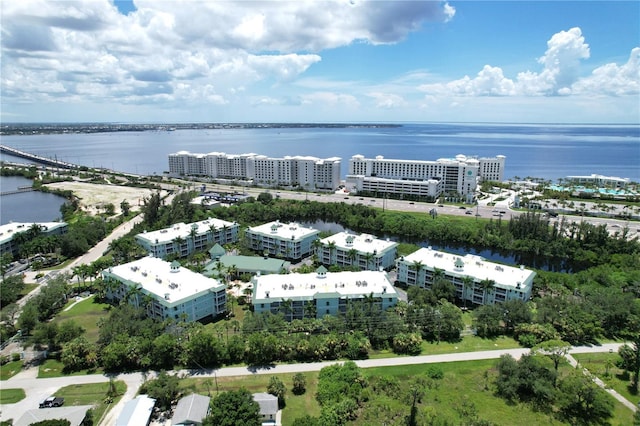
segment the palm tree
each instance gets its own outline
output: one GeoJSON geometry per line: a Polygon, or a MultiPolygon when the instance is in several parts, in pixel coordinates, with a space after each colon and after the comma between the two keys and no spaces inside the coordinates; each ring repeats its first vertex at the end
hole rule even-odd
{"type": "Polygon", "coordinates": [[[332,264],[333,262],[333,252],[335,251],[336,247],[336,243],[333,241],[329,241],[326,246],[329,252],[329,262],[327,263],[332,264]]]}
{"type": "Polygon", "coordinates": [[[178,256],[181,257],[181,250],[182,246],[185,241],[185,239],[180,236],[176,236],[172,241],[174,244],[174,252],[177,253],[178,256]]]}
{"type": "Polygon", "coordinates": [[[463,290],[462,291],[462,297],[464,308],[466,308],[467,296],[466,298],[467,289],[474,284],[474,280],[472,277],[468,276],[464,276],[461,281],[462,281],[463,290]]]}
{"type": "Polygon", "coordinates": [[[198,233],[198,229],[197,225],[193,224],[189,232],[189,236],[191,237],[192,241],[193,251],[197,250],[196,249],[196,247],[195,240],[198,233]]]}
{"type": "Polygon", "coordinates": [[[480,285],[483,290],[483,304],[487,304],[488,300],[487,299],[489,295],[493,292],[493,289],[495,285],[495,281],[492,279],[486,278],[488,279],[481,280],[480,285]]]}
{"type": "Polygon", "coordinates": [[[214,224],[213,223],[209,225],[209,230],[210,232],[212,245],[215,244],[215,234],[216,228],[214,224]]]}
{"type": "Polygon", "coordinates": [[[312,318],[312,319],[316,318],[317,314],[317,310],[316,306],[314,302],[309,300],[305,302],[304,307],[304,315],[302,315],[306,318],[312,318]]]}
{"type": "Polygon", "coordinates": [[[364,258],[366,263],[366,269],[369,270],[370,263],[371,263],[374,258],[374,254],[372,252],[368,252],[364,254],[364,258]]]}
{"type": "Polygon", "coordinates": [[[415,284],[418,285],[419,279],[420,277],[420,273],[424,266],[422,262],[416,259],[410,267],[415,271],[415,284]]]}
{"type": "Polygon", "coordinates": [[[347,256],[350,261],[350,264],[352,267],[355,260],[357,257],[357,250],[352,248],[348,251],[347,256]]]}
{"type": "Polygon", "coordinates": [[[280,312],[282,312],[285,316],[289,315],[289,321],[290,323],[293,319],[293,311],[292,307],[293,301],[290,299],[286,299],[286,300],[283,298],[279,308],[280,312]]]}
{"type": "Polygon", "coordinates": [[[438,268],[434,268],[433,272],[432,277],[431,285],[437,281],[435,280],[437,280],[444,277],[444,270],[438,268]]]}

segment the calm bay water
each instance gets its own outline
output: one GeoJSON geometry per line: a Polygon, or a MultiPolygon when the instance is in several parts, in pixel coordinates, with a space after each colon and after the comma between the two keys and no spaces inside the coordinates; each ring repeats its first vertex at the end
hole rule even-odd
{"type": "MultiPolygon", "coordinates": [[[[571,175],[588,175],[592,173],[629,178],[640,183],[640,125],[511,125],[489,124],[407,124],[399,127],[379,128],[370,127],[332,128],[273,128],[157,131],[11,136],[2,136],[2,143],[27,152],[91,167],[103,167],[136,174],[160,174],[168,169],[168,154],[184,150],[197,153],[220,152],[231,154],[255,153],[275,157],[302,155],[324,158],[336,156],[342,158],[342,175],[347,174],[349,158],[358,153],[370,158],[378,155],[398,159],[435,160],[439,158],[451,158],[458,154],[485,156],[506,155],[505,178],[532,176],[553,180],[571,175]]],[[[53,195],[33,192],[1,197],[0,224],[12,221],[49,221],[58,218],[62,199],[53,195]]],[[[3,176],[1,180],[2,191],[30,184],[26,179],[22,184],[3,176]]],[[[3,154],[0,159],[21,162],[26,161],[3,154]]]]}
{"type": "Polygon", "coordinates": [[[254,153],[275,157],[300,155],[324,158],[337,156],[343,159],[342,174],[347,174],[349,158],[358,153],[370,158],[381,155],[387,158],[429,160],[453,157],[458,154],[485,156],[506,155],[505,178],[532,176],[553,180],[571,175],[588,175],[592,173],[629,178],[640,182],[640,125],[510,125],[488,124],[408,124],[392,128],[281,128],[159,131],[17,136],[4,136],[1,143],[29,152],[91,167],[104,167],[132,173],[147,174],[160,174],[168,169],[168,154],[183,150],[199,153],[220,152],[231,154],[254,153]]]}

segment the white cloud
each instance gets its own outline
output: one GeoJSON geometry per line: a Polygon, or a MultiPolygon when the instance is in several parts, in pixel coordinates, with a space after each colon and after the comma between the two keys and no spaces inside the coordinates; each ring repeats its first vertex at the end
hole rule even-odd
{"type": "Polygon", "coordinates": [[[472,79],[468,76],[448,82],[428,83],[417,86],[419,90],[431,96],[464,96],[468,97],[489,96],[555,96],[613,94],[618,95],[638,93],[639,78],[640,48],[633,48],[628,62],[624,65],[608,64],[598,68],[588,77],[580,77],[580,62],[590,57],[589,45],[585,41],[580,28],[572,28],[567,31],[562,31],[553,35],[547,43],[545,54],[537,60],[543,67],[540,72],[526,71],[518,73],[515,80],[505,77],[501,68],[487,65],[472,79]]]}
{"type": "Polygon", "coordinates": [[[373,44],[398,42],[427,21],[447,21],[456,11],[442,1],[412,1],[394,2],[333,0],[318,2],[263,1],[259,2],[175,1],[135,0],[137,10],[127,15],[120,14],[111,0],[90,0],[70,1],[22,0],[11,2],[0,2],[2,17],[2,52],[1,85],[3,102],[33,102],[68,96],[69,100],[82,101],[83,97],[97,101],[99,97],[125,103],[190,102],[212,102],[223,104],[233,101],[224,94],[232,95],[261,81],[282,84],[292,83],[322,58],[315,52],[363,41],[373,44]]]}
{"type": "Polygon", "coordinates": [[[403,107],[407,106],[407,102],[400,96],[392,93],[373,92],[366,94],[375,100],[376,107],[381,108],[387,108],[387,109],[403,107]]]}

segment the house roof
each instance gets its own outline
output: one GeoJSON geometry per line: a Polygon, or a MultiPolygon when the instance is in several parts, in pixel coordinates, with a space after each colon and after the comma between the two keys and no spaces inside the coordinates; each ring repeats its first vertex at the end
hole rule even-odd
{"type": "Polygon", "coordinates": [[[180,399],[175,410],[171,421],[171,425],[194,424],[200,424],[207,415],[209,408],[210,398],[206,396],[196,394],[192,394],[180,399]]]}
{"type": "Polygon", "coordinates": [[[139,395],[139,396],[125,404],[123,409],[116,421],[116,426],[136,426],[148,424],[156,400],[151,398],[146,395],[139,395]]]}
{"type": "Polygon", "coordinates": [[[226,250],[218,243],[216,243],[209,251],[209,253],[212,257],[221,256],[225,254],[226,252],[226,250]]]}
{"type": "Polygon", "coordinates": [[[260,414],[264,416],[265,415],[275,415],[278,410],[278,398],[275,396],[268,393],[253,393],[253,399],[260,405],[260,414]]]}
{"type": "MultiPolygon", "coordinates": [[[[242,256],[224,255],[220,257],[219,262],[225,267],[235,266],[236,270],[240,272],[248,272],[255,273],[260,272],[266,274],[279,274],[281,271],[289,268],[290,263],[282,259],[270,258],[266,258],[258,256],[242,256]]],[[[216,270],[218,261],[210,261],[205,267],[205,275],[210,276],[215,276],[214,271],[216,270]]]]}
{"type": "Polygon", "coordinates": [[[34,423],[46,420],[61,419],[69,420],[71,426],[79,426],[85,418],[87,410],[93,407],[92,405],[83,405],[81,406],[73,406],[49,408],[37,409],[33,409],[25,412],[18,420],[13,423],[14,426],[28,426],[34,423]]]}

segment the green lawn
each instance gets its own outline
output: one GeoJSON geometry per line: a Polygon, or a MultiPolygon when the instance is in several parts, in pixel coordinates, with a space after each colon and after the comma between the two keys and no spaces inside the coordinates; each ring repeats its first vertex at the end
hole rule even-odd
{"type": "MultiPolygon", "coordinates": [[[[438,387],[427,391],[418,409],[426,413],[436,413],[439,419],[446,419],[447,424],[460,424],[461,420],[457,411],[463,400],[474,404],[480,419],[488,420],[497,425],[513,426],[518,424],[537,425],[561,425],[565,424],[550,414],[538,411],[526,404],[511,404],[494,395],[495,360],[481,360],[483,361],[460,362],[363,369],[363,373],[369,382],[375,380],[374,376],[395,376],[401,384],[406,383],[413,377],[426,374],[429,369],[435,367],[440,368],[444,373],[444,378],[438,382],[438,387]]],[[[307,392],[299,397],[291,393],[293,374],[277,375],[287,386],[286,405],[282,415],[283,426],[291,425],[295,419],[306,414],[318,416],[321,408],[315,400],[318,372],[305,373],[307,380],[307,392]]],[[[408,414],[410,406],[408,401],[391,400],[372,394],[359,418],[351,424],[358,425],[372,424],[376,410],[396,411],[396,414],[408,414]]],[[[253,376],[217,378],[217,388],[222,392],[246,387],[250,392],[265,392],[271,375],[266,374],[253,376]]],[[[189,378],[182,381],[180,385],[198,393],[216,395],[216,379],[189,378]]],[[[625,425],[632,424],[632,411],[617,402],[610,425],[625,425]]]]}
{"type": "Polygon", "coordinates": [[[576,360],[591,373],[595,375],[599,378],[608,386],[636,405],[640,402],[640,396],[629,388],[631,381],[630,375],[617,367],[616,363],[621,357],[615,352],[613,353],[576,354],[573,355],[576,360]],[[609,375],[607,375],[607,369],[606,364],[607,360],[611,360],[612,364],[609,369],[609,375]]]}
{"type": "Polygon", "coordinates": [[[0,380],[7,380],[15,375],[21,371],[23,364],[23,360],[13,361],[0,366],[0,380]]]}
{"type": "Polygon", "coordinates": [[[12,404],[24,399],[26,395],[23,389],[18,388],[16,389],[0,389],[0,404],[12,404]]]}
{"type": "MultiPolygon", "coordinates": [[[[464,336],[459,342],[452,343],[448,342],[433,343],[429,342],[423,342],[421,355],[434,355],[448,353],[455,353],[507,349],[520,348],[521,346],[512,338],[503,336],[493,339],[487,339],[472,335],[468,336],[464,336]]],[[[371,351],[370,358],[374,359],[395,357],[400,356],[395,354],[390,350],[384,350],[380,351],[371,351]]]]}
{"type": "MultiPolygon", "coordinates": [[[[266,391],[271,374],[236,377],[225,377],[217,378],[217,387],[215,378],[203,379],[196,379],[192,378],[186,379],[181,382],[182,387],[203,395],[210,394],[213,398],[217,394],[216,389],[221,392],[239,389],[243,387],[253,393],[266,391]]],[[[307,380],[307,386],[305,394],[299,395],[294,395],[291,391],[293,384],[293,378],[294,374],[285,374],[277,375],[283,382],[287,388],[286,399],[286,404],[282,414],[283,426],[291,425],[295,418],[308,414],[312,416],[318,416],[320,413],[320,408],[315,399],[315,394],[317,390],[317,372],[305,373],[307,380]]]]}
{"type": "Polygon", "coordinates": [[[103,369],[89,370],[82,370],[70,373],[64,373],[64,366],[62,362],[54,359],[48,359],[39,365],[38,378],[49,378],[67,376],[78,376],[90,374],[103,374],[103,369]]]}
{"type": "Polygon", "coordinates": [[[102,383],[70,385],[60,388],[54,395],[65,398],[65,406],[90,405],[94,405],[94,424],[98,424],[105,412],[119,401],[126,390],[126,384],[122,381],[114,381],[117,396],[109,401],[107,397],[107,393],[109,389],[109,382],[102,383]]]}
{"type": "MultiPolygon", "coordinates": [[[[70,309],[59,313],[54,320],[54,322],[60,322],[72,319],[78,324],[85,328],[85,336],[90,342],[95,343],[98,339],[99,329],[97,324],[100,319],[108,316],[110,305],[103,303],[97,303],[94,296],[92,296],[76,304],[70,309]]],[[[76,300],[74,299],[68,306],[76,300]]]]}

